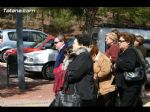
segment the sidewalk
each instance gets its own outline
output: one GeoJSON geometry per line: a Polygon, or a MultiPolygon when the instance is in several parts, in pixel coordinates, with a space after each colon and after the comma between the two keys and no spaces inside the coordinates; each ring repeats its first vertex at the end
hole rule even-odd
{"type": "Polygon", "coordinates": [[[5,100],[1,102],[0,105],[0,106],[5,107],[48,107],[50,105],[51,101],[47,100],[48,101],[44,100],[45,101],[39,100],[16,100],[18,101],[14,100],[6,100],[8,101],[5,100]]]}
{"type": "MultiPolygon", "coordinates": [[[[0,88],[1,92],[0,96],[1,96],[0,102],[0,106],[5,107],[48,107],[53,100],[54,98],[54,93],[52,92],[53,84],[48,82],[42,83],[37,84],[37,81],[36,84],[29,82],[31,83],[27,83],[28,87],[27,89],[23,91],[19,91],[18,86],[14,85],[13,85],[10,87],[0,88]]],[[[150,107],[150,94],[149,92],[148,97],[144,98],[143,100],[145,104],[144,103],[143,107],[150,107]]]]}
{"type": "Polygon", "coordinates": [[[150,102],[149,102],[145,104],[144,107],[150,107],[150,102]]]}
{"type": "MultiPolygon", "coordinates": [[[[51,81],[39,79],[33,79],[26,77],[25,76],[26,88],[24,91],[20,91],[18,85],[18,79],[16,78],[11,78],[10,81],[10,85],[8,88],[6,85],[6,75],[5,77],[6,72],[5,69],[7,68],[2,68],[0,65],[0,106],[5,107],[48,107],[53,100],[55,96],[54,97],[53,89],[53,85],[54,81],[51,81]]],[[[144,104],[145,102],[144,107],[150,107],[150,91],[149,91],[145,94],[149,97],[143,98],[144,104]]]]}
{"type": "Polygon", "coordinates": [[[39,79],[35,79],[27,77],[25,77],[25,83],[26,89],[22,91],[20,91],[18,84],[18,79],[17,77],[11,78],[9,79],[10,85],[11,86],[7,86],[6,79],[7,81],[6,72],[6,64],[0,63],[0,106],[5,107],[40,107],[48,107],[53,99],[54,99],[53,86],[54,81],[45,80],[41,78],[39,79]]]}
{"type": "Polygon", "coordinates": [[[0,94],[1,98],[0,99],[0,106],[5,107],[48,107],[54,98],[54,93],[52,91],[53,84],[51,84],[47,82],[36,84],[35,83],[37,82],[31,83],[32,82],[25,84],[27,85],[27,89],[23,90],[25,91],[20,91],[17,85],[14,85],[10,87],[3,87],[5,88],[0,87],[0,92],[1,90],[0,94]]]}

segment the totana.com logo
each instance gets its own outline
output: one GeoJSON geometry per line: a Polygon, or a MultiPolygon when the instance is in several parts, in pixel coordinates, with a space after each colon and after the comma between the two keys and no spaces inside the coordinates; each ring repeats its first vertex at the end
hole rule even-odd
{"type": "Polygon", "coordinates": [[[35,13],[37,11],[34,9],[29,9],[31,8],[27,9],[22,8],[18,9],[9,8],[5,8],[2,10],[6,13],[35,13]]]}

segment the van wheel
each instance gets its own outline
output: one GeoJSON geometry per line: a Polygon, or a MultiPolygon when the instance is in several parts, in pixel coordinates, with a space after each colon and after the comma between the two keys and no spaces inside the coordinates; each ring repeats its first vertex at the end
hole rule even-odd
{"type": "Polygon", "coordinates": [[[54,62],[50,62],[52,63],[48,63],[45,65],[44,66],[42,70],[42,76],[45,77],[43,78],[47,80],[54,79],[53,68],[54,70],[54,62]]]}

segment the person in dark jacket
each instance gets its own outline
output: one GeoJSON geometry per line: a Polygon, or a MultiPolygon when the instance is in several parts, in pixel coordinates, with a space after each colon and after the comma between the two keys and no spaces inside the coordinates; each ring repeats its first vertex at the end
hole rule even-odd
{"type": "Polygon", "coordinates": [[[147,52],[146,48],[143,46],[144,41],[144,37],[140,36],[142,35],[137,35],[134,42],[134,46],[142,52],[144,59],[146,58],[147,52]]]}
{"type": "Polygon", "coordinates": [[[115,72],[115,79],[117,88],[119,93],[120,99],[120,106],[124,107],[129,106],[136,107],[134,106],[142,106],[142,103],[139,105],[138,102],[140,98],[141,89],[143,81],[133,81],[129,82],[125,80],[123,73],[126,72],[132,72],[136,69],[134,68],[140,66],[140,61],[139,63],[138,57],[133,47],[131,47],[132,38],[131,38],[129,34],[125,32],[121,32],[120,35],[119,42],[119,46],[121,50],[121,52],[117,60],[115,66],[114,64],[115,72]]]}
{"type": "MultiPolygon", "coordinates": [[[[145,47],[143,45],[144,41],[144,37],[140,35],[139,35],[135,36],[135,38],[134,45],[136,49],[137,47],[137,51],[138,49],[140,53],[140,57],[144,65],[146,62],[145,63],[145,59],[147,55],[147,51],[145,47]]],[[[145,91],[145,83],[144,83],[142,87],[141,95],[142,97],[146,96],[145,91]]],[[[147,76],[146,78],[145,82],[147,79],[147,76]]]]}
{"type": "Polygon", "coordinates": [[[96,104],[96,89],[94,85],[93,72],[93,65],[92,58],[89,52],[90,52],[90,48],[88,47],[90,44],[90,37],[86,35],[80,35],[74,40],[73,45],[73,52],[75,55],[73,56],[75,56],[68,66],[67,69],[69,72],[68,77],[65,83],[69,84],[67,89],[68,93],[73,94],[74,92],[74,84],[76,84],[77,93],[80,95],[81,99],[81,106],[95,106],[96,104]]]}
{"type": "Polygon", "coordinates": [[[54,42],[55,46],[59,53],[55,62],[54,68],[59,66],[61,62],[62,64],[64,57],[64,52],[67,47],[67,45],[64,40],[64,36],[63,35],[59,35],[55,38],[54,42]]]}
{"type": "Polygon", "coordinates": [[[54,42],[55,46],[59,53],[56,59],[54,66],[53,75],[54,73],[55,80],[53,88],[53,90],[55,93],[55,95],[60,91],[63,85],[63,81],[64,75],[62,69],[62,65],[65,55],[64,57],[64,53],[67,47],[67,45],[64,40],[64,36],[63,35],[59,35],[55,38],[54,42]]]}

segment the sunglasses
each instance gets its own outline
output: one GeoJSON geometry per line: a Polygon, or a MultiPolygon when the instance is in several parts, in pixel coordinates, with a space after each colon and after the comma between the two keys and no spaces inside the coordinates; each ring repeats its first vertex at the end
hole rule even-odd
{"type": "Polygon", "coordinates": [[[126,41],[124,40],[119,40],[118,42],[122,43],[126,41]]]}
{"type": "Polygon", "coordinates": [[[54,42],[54,44],[56,44],[61,41],[57,41],[59,42],[54,42]]]}

